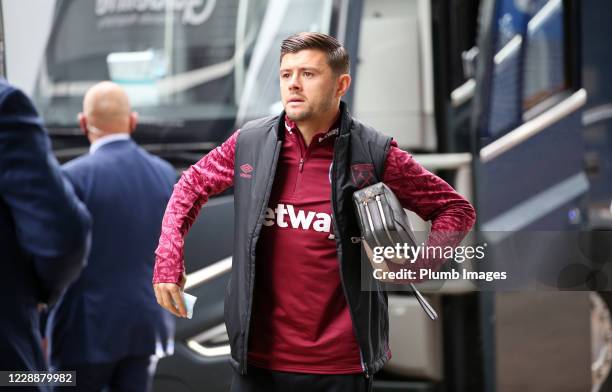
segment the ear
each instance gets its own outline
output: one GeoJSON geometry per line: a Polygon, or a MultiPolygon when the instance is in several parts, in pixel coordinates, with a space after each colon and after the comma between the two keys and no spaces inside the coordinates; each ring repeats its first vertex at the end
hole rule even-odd
{"type": "Polygon", "coordinates": [[[338,89],[336,94],[338,99],[345,95],[350,86],[352,80],[350,75],[348,74],[343,74],[341,75],[340,75],[337,81],[337,85],[338,89]]]}
{"type": "Polygon", "coordinates": [[[87,121],[86,117],[83,112],[79,112],[77,116],[77,121],[78,119],[79,126],[82,132],[85,136],[88,136],[87,121]]]}
{"type": "Polygon", "coordinates": [[[130,133],[133,133],[135,130],[138,124],[138,117],[139,117],[137,112],[132,112],[130,113],[129,124],[129,129],[130,133]]]}

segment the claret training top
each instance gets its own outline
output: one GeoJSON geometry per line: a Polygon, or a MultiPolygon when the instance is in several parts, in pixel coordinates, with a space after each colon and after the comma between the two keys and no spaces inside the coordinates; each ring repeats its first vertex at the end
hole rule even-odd
{"type": "MultiPolygon", "coordinates": [[[[291,120],[285,118],[285,135],[272,190],[257,246],[256,263],[256,276],[248,357],[249,364],[267,369],[303,373],[338,374],[363,372],[359,350],[353,331],[351,317],[341,284],[332,217],[330,173],[337,130],[335,126],[314,136],[308,148],[299,130],[291,120]]],[[[209,198],[233,185],[235,147],[239,131],[187,170],[177,184],[164,216],[153,282],[178,282],[183,271],[183,240],[201,207],[209,198]]],[[[472,206],[441,179],[426,170],[393,141],[385,163],[383,179],[404,206],[432,223],[431,232],[466,232],[475,220],[472,206]]],[[[249,167],[241,167],[240,175],[249,176],[249,167]]]]}

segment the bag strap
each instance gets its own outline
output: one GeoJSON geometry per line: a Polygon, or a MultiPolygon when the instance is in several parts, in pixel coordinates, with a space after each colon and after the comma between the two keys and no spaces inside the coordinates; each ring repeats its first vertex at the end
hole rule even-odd
{"type": "Polygon", "coordinates": [[[434,309],[422,295],[414,285],[413,283],[409,283],[414,292],[418,301],[422,308],[429,317],[433,320],[439,319],[438,318],[438,316],[434,309]]]}

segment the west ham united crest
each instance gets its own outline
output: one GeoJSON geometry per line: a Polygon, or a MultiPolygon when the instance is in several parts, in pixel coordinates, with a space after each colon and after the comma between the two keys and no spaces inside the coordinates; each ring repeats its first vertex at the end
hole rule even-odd
{"type": "Polygon", "coordinates": [[[357,188],[361,189],[362,188],[371,185],[375,183],[375,179],[374,170],[373,164],[356,164],[351,166],[352,179],[357,188]]]}

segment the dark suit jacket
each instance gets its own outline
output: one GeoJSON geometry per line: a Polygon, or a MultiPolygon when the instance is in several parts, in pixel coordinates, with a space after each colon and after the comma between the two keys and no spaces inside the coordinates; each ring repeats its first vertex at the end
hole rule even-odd
{"type": "Polygon", "coordinates": [[[42,370],[46,368],[40,348],[38,302],[53,302],[65,287],[77,277],[83,265],[87,250],[87,243],[91,223],[88,212],[75,196],[72,186],[62,176],[59,165],[51,154],[49,138],[30,100],[21,92],[0,79],[0,266],[2,273],[0,288],[0,370],[42,370]]]}
{"type": "Polygon", "coordinates": [[[64,165],[63,170],[73,184],[78,195],[88,208],[93,218],[92,247],[88,264],[77,281],[69,288],[50,316],[49,323],[52,368],[64,369],[69,365],[110,363],[129,355],[141,355],[162,354],[173,347],[174,318],[157,304],[152,287],[154,253],[160,233],[161,221],[176,178],[175,172],[170,164],[144,151],[131,140],[122,140],[103,145],[95,153],[82,156],[64,165]]]}

